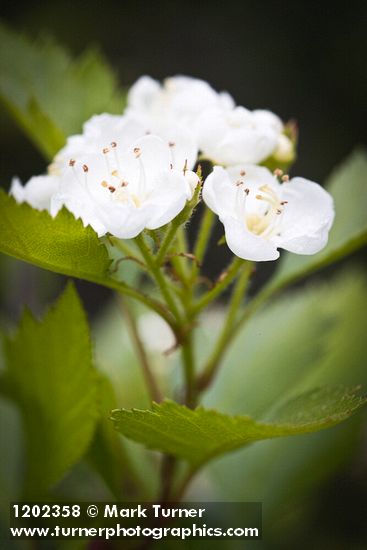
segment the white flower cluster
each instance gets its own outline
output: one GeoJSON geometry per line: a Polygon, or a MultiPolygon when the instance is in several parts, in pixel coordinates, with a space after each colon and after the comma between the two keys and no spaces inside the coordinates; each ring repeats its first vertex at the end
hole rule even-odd
{"type": "Polygon", "coordinates": [[[318,184],[299,178],[281,180],[265,168],[257,165],[271,156],[281,162],[289,162],[293,156],[293,145],[284,132],[284,125],[277,116],[266,110],[251,111],[236,105],[230,94],[217,92],[203,80],[180,76],[166,79],[163,85],[149,77],[141,77],[129,91],[127,108],[122,115],[95,115],[85,124],[81,135],[71,136],[49,167],[48,175],[34,177],[23,187],[17,178],[13,180],[11,192],[18,202],[27,202],[35,208],[49,210],[54,217],[63,206],[102,236],[108,233],[123,239],[133,238],[145,229],[158,229],[176,217],[192,196],[199,179],[193,171],[199,155],[216,165],[204,183],[203,200],[217,214],[224,226],[228,247],[239,257],[255,261],[274,260],[279,256],[278,247],[300,254],[313,254],[325,246],[334,215],[332,198],[318,184]]]}

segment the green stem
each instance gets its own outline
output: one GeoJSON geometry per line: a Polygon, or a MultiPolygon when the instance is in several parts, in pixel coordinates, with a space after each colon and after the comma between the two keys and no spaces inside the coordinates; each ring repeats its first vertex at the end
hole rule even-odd
{"type": "Polygon", "coordinates": [[[162,401],[162,395],[158,386],[151,367],[148,356],[143,343],[141,339],[133,312],[127,300],[121,300],[123,314],[126,320],[129,331],[141,366],[143,375],[152,400],[156,402],[162,401]]]}
{"type": "Polygon", "coordinates": [[[246,293],[246,291],[250,277],[253,271],[253,264],[250,262],[245,262],[241,273],[238,278],[237,282],[233,291],[226,318],[223,324],[222,330],[218,338],[213,352],[197,383],[199,389],[202,391],[210,385],[216,373],[219,366],[222,352],[227,346],[231,336],[241,303],[246,293]]]}
{"type": "Polygon", "coordinates": [[[135,238],[135,240],[148,267],[149,267],[151,274],[154,278],[171,312],[179,323],[181,319],[181,316],[171,292],[162,272],[161,271],[145,242],[142,233],[135,238]]]}
{"type": "Polygon", "coordinates": [[[115,238],[117,237],[110,237],[109,239],[113,244],[117,248],[126,256],[135,257],[137,251],[126,243],[126,240],[115,238]]]}
{"type": "Polygon", "coordinates": [[[172,242],[176,235],[179,226],[175,223],[175,219],[171,223],[169,228],[165,235],[155,260],[157,265],[160,266],[164,261],[165,257],[172,242]]]}
{"type": "Polygon", "coordinates": [[[124,295],[132,298],[142,303],[149,308],[153,310],[166,321],[175,333],[177,332],[177,324],[175,320],[167,309],[164,304],[137,290],[136,290],[125,283],[111,278],[99,278],[95,277],[91,280],[95,283],[117,291],[124,295]]]}
{"type": "MultiPolygon", "coordinates": [[[[184,287],[188,287],[189,282],[188,277],[189,276],[187,268],[187,260],[185,257],[181,257],[177,255],[173,255],[170,259],[170,261],[174,269],[176,274],[184,287]]],[[[185,254],[187,251],[187,242],[184,227],[180,226],[177,232],[177,250],[179,254],[185,254]]]]}
{"type": "Polygon", "coordinates": [[[243,260],[239,258],[235,257],[229,267],[223,275],[219,278],[219,282],[215,285],[213,289],[204,294],[196,303],[192,308],[190,313],[192,317],[196,316],[199,312],[214,300],[230,285],[237,275],[240,269],[243,264],[243,260]]]}
{"type": "Polygon", "coordinates": [[[200,265],[204,259],[206,250],[210,239],[212,226],[214,222],[215,217],[213,211],[206,207],[203,213],[196,243],[194,249],[193,253],[196,259],[196,263],[193,267],[191,276],[191,280],[194,281],[197,275],[200,265]]]}
{"type": "Polygon", "coordinates": [[[185,376],[186,395],[185,396],[185,404],[190,407],[194,407],[196,403],[197,392],[196,391],[195,368],[192,337],[192,332],[190,331],[186,336],[184,341],[182,345],[182,356],[184,368],[185,376]]]}

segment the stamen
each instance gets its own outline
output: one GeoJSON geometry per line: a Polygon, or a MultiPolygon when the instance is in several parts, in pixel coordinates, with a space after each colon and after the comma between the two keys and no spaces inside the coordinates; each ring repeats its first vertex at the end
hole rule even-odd
{"type": "Polygon", "coordinates": [[[136,146],[133,150],[135,156],[139,163],[139,176],[138,185],[139,193],[144,196],[146,189],[146,176],[143,163],[141,157],[142,152],[141,148],[137,147],[136,146]]]}
{"type": "Polygon", "coordinates": [[[119,177],[118,170],[113,170],[111,173],[112,176],[115,177],[119,177]]]}
{"type": "Polygon", "coordinates": [[[76,161],[74,159],[70,159],[69,161],[69,165],[72,169],[73,174],[76,180],[79,185],[82,185],[81,180],[80,182],[79,176],[75,168],[76,161]]]}
{"type": "Polygon", "coordinates": [[[101,186],[105,188],[108,187],[108,183],[104,180],[101,182],[101,186]]]}
{"type": "Polygon", "coordinates": [[[114,141],[110,143],[111,148],[116,148],[117,147],[117,143],[114,141]]]}
{"type": "Polygon", "coordinates": [[[176,143],[171,141],[169,142],[168,143],[169,147],[175,147],[176,143]]]}
{"type": "Polygon", "coordinates": [[[109,186],[108,189],[111,193],[114,193],[116,190],[117,189],[113,186],[109,186]]]}
{"type": "Polygon", "coordinates": [[[245,194],[248,195],[249,195],[250,190],[247,188],[245,189],[244,190],[245,194]]]}
{"type": "Polygon", "coordinates": [[[88,166],[85,164],[84,163],[82,167],[84,172],[87,173],[89,170],[88,166]]]}
{"type": "Polygon", "coordinates": [[[289,175],[283,175],[281,179],[282,179],[283,182],[288,182],[290,178],[289,179],[289,175]]]}
{"type": "Polygon", "coordinates": [[[243,170],[240,171],[240,176],[243,177],[246,175],[246,172],[243,170]]]}
{"type": "Polygon", "coordinates": [[[281,177],[283,175],[283,171],[281,169],[277,168],[273,171],[274,176],[279,177],[281,177]]]}
{"type": "Polygon", "coordinates": [[[241,180],[237,180],[235,183],[236,186],[238,187],[243,185],[245,183],[241,180]]]}
{"type": "Polygon", "coordinates": [[[106,147],[102,149],[103,154],[105,154],[105,155],[110,152],[110,149],[107,147],[106,147]]]}
{"type": "Polygon", "coordinates": [[[286,201],[281,201],[280,203],[282,206],[289,203],[287,202],[289,201],[284,200],[286,201]]]}

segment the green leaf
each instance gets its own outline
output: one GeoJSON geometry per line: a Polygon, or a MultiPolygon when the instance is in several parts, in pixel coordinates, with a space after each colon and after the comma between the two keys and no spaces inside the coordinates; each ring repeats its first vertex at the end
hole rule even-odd
{"type": "MultiPolygon", "coordinates": [[[[281,296],[262,310],[257,312],[238,336],[227,356],[214,382],[204,397],[204,406],[217,408],[229,414],[241,414],[245,412],[256,417],[265,416],[272,407],[277,406],[284,400],[313,388],[326,385],[340,385],[353,386],[367,383],[367,379],[364,358],[367,352],[365,329],[367,321],[367,304],[366,277],[355,269],[337,276],[317,285],[313,282],[301,289],[294,289],[285,296],[281,296]]],[[[202,334],[199,341],[203,349],[208,349],[216,335],[212,333],[202,334]]]]}
{"type": "Polygon", "coordinates": [[[334,224],[331,230],[328,245],[316,255],[306,256],[291,254],[286,254],[268,288],[281,288],[313,272],[338,260],[367,244],[367,155],[365,151],[356,151],[338,168],[334,172],[327,182],[326,187],[333,197],[335,202],[335,210],[336,214],[334,224]]]}
{"type": "Polygon", "coordinates": [[[70,467],[77,462],[86,450],[93,433],[98,416],[97,388],[98,384],[96,373],[93,369],[90,338],[87,320],[82,306],[73,286],[69,285],[55,306],[47,312],[42,322],[38,322],[27,311],[23,316],[18,330],[14,337],[5,339],[5,352],[7,368],[4,374],[5,387],[8,395],[19,405],[22,414],[26,443],[26,467],[24,489],[26,497],[42,495],[48,488],[59,480],[70,467]]]}
{"type": "Polygon", "coordinates": [[[116,409],[111,415],[117,429],[126,436],[149,447],[187,460],[196,468],[213,458],[259,440],[312,432],[334,425],[346,419],[365,402],[365,399],[357,395],[354,390],[338,387],[316,389],[292,399],[275,412],[267,422],[257,421],[248,416],[229,416],[216,411],[199,408],[192,410],[171,401],[166,401],[158,405],[154,403],[152,411],[116,409]]]}
{"type": "Polygon", "coordinates": [[[45,211],[38,211],[26,204],[17,204],[15,200],[0,189],[0,251],[14,257],[31,263],[43,268],[59,273],[98,282],[105,277],[110,265],[107,250],[91,227],[84,228],[81,220],[76,220],[73,215],[64,209],[54,219],[45,211]]]}
{"type": "Polygon", "coordinates": [[[123,450],[120,439],[108,419],[108,412],[116,403],[113,387],[106,376],[99,374],[99,399],[100,419],[98,423],[87,455],[87,459],[103,479],[115,498],[120,499],[121,493],[128,468],[126,454],[123,450]]]}
{"type": "Polygon", "coordinates": [[[97,51],[88,51],[73,62],[68,54],[49,37],[41,37],[36,40],[31,40],[9,29],[5,25],[0,25],[0,98],[5,106],[34,143],[50,160],[63,145],[67,136],[80,132],[83,123],[94,114],[103,112],[118,113],[122,112],[124,104],[123,94],[118,90],[115,77],[107,63],[97,51]]]}
{"type": "MultiPolygon", "coordinates": [[[[366,277],[355,269],[317,284],[313,282],[307,286],[280,297],[252,318],[235,343],[215,381],[205,397],[205,406],[217,408],[229,414],[241,414],[245,411],[256,417],[264,417],[277,404],[311,388],[327,384],[353,386],[357,384],[367,385],[367,371],[365,367],[367,348],[365,329],[367,322],[367,292],[366,277]]],[[[282,514],[302,504],[312,490],[317,491],[321,482],[330,477],[350,459],[362,442],[364,414],[358,415],[351,420],[333,429],[294,439],[290,438],[266,441],[212,463],[205,472],[205,480],[213,500],[243,501],[260,500],[264,503],[264,520],[270,525],[269,513],[276,523],[282,514]]],[[[203,334],[199,344],[206,348],[210,345],[210,339],[216,336],[203,334]]]]}

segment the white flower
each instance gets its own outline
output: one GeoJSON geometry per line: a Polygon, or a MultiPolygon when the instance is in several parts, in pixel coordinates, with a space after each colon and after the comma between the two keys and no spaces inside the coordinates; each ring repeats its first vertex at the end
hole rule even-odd
{"type": "Polygon", "coordinates": [[[185,168],[192,169],[196,163],[198,152],[196,142],[187,130],[173,123],[163,122],[154,125],[139,114],[113,115],[104,113],[100,115],[95,115],[84,124],[82,134],[70,136],[64,148],[59,151],[49,169],[50,174],[61,174],[63,168],[71,158],[75,160],[90,153],[101,151],[113,143],[117,143],[120,149],[126,148],[137,139],[149,134],[157,135],[169,144],[171,151],[171,163],[179,170],[185,168]]]}
{"type": "Polygon", "coordinates": [[[87,155],[77,160],[71,159],[67,168],[60,178],[59,192],[53,197],[51,211],[54,216],[63,204],[77,217],[81,217],[85,225],[90,224],[100,236],[108,232],[119,238],[135,238],[144,228],[155,229],[168,223],[183,209],[187,201],[192,195],[191,187],[193,176],[189,171],[175,169],[172,164],[171,149],[163,140],[156,136],[145,136],[126,148],[122,150],[116,141],[102,151],[87,155]]]}
{"type": "Polygon", "coordinates": [[[163,353],[175,347],[175,337],[169,325],[157,314],[153,312],[148,312],[138,317],[138,327],[139,333],[146,347],[153,352],[163,353]]]}
{"type": "Polygon", "coordinates": [[[128,95],[128,105],[127,112],[143,116],[154,125],[163,121],[170,123],[183,124],[189,129],[203,111],[209,108],[220,108],[226,110],[234,107],[234,102],[231,96],[225,92],[218,93],[205,81],[185,76],[170,77],[164,80],[163,85],[147,76],[142,76],[131,88],[128,95]]]}
{"type": "Polygon", "coordinates": [[[34,176],[23,186],[18,178],[13,178],[10,190],[10,193],[19,204],[25,202],[29,204],[34,208],[40,210],[50,210],[51,200],[52,195],[57,191],[59,180],[57,177],[49,175],[43,175],[39,176],[34,176]]]}
{"type": "Polygon", "coordinates": [[[197,121],[197,130],[199,147],[205,157],[218,164],[229,166],[244,163],[259,163],[271,155],[276,148],[283,128],[281,120],[274,114],[268,111],[260,110],[252,112],[240,106],[229,110],[217,109],[209,109],[204,111],[197,121]]]}
{"type": "Polygon", "coordinates": [[[244,259],[256,261],[276,260],[279,256],[278,247],[299,254],[314,254],[321,250],[327,243],[329,231],[334,220],[334,210],[332,197],[319,185],[305,179],[297,177],[281,184],[275,176],[266,168],[250,165],[242,165],[225,170],[221,167],[215,167],[204,183],[203,198],[208,207],[217,214],[224,226],[227,244],[234,254],[244,259]]]}

